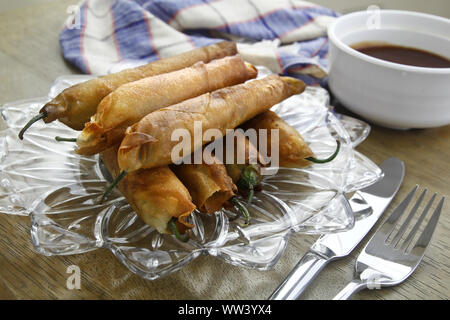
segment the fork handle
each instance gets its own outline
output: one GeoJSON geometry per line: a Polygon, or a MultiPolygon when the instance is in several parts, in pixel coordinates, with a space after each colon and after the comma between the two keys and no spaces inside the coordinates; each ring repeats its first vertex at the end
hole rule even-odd
{"type": "Polygon", "coordinates": [[[309,250],[298,263],[282,283],[269,298],[269,300],[296,300],[304,291],[310,283],[325,266],[330,260],[323,257],[309,250]]]}
{"type": "Polygon", "coordinates": [[[361,290],[366,288],[367,287],[367,283],[357,280],[352,280],[349,284],[336,295],[333,299],[334,300],[348,300],[352,295],[361,290]]]}

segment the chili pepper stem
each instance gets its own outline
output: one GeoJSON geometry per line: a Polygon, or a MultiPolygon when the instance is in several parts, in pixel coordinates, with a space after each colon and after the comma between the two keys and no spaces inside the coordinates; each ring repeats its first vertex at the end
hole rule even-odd
{"type": "Polygon", "coordinates": [[[248,191],[248,195],[247,204],[249,205],[251,202],[253,198],[254,194],[254,187],[256,187],[260,182],[260,175],[258,171],[251,165],[248,165],[242,172],[241,177],[237,184],[240,189],[244,189],[248,191]]]}
{"type": "Polygon", "coordinates": [[[23,140],[23,136],[26,130],[28,130],[28,128],[36,122],[48,116],[48,113],[45,111],[43,111],[28,121],[26,125],[22,128],[18,135],[18,136],[20,140],[23,140]]]}
{"type": "Polygon", "coordinates": [[[175,223],[176,218],[172,218],[168,223],[168,227],[176,238],[181,241],[183,242],[187,242],[189,239],[189,237],[185,234],[181,235],[175,223]]]}
{"type": "Polygon", "coordinates": [[[250,217],[250,215],[246,207],[239,202],[235,197],[234,197],[230,199],[230,202],[240,211],[244,218],[244,224],[246,227],[249,223],[250,217]]]}
{"type": "Polygon", "coordinates": [[[122,171],[119,175],[107,188],[103,194],[101,201],[102,203],[104,200],[111,192],[123,178],[124,178],[127,173],[126,171],[122,171]]]}
{"type": "Polygon", "coordinates": [[[318,159],[314,157],[310,157],[306,158],[305,159],[314,163],[319,163],[321,164],[330,162],[335,159],[335,158],[339,152],[340,148],[340,141],[336,139],[337,145],[335,152],[328,158],[324,159],[318,159]]]}
{"type": "Polygon", "coordinates": [[[67,138],[56,136],[55,139],[56,141],[65,142],[75,142],[78,140],[75,138],[67,138]]]}
{"type": "Polygon", "coordinates": [[[248,198],[247,201],[247,205],[251,205],[250,204],[252,201],[254,194],[254,186],[252,185],[250,185],[248,198]]]}

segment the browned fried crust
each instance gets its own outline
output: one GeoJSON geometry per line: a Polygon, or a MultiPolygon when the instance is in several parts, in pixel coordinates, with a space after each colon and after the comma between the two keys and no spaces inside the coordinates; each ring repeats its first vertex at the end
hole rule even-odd
{"type": "MultiPolygon", "coordinates": [[[[268,131],[267,142],[271,141],[271,129],[279,129],[279,163],[281,167],[305,167],[312,163],[304,158],[314,157],[314,154],[299,132],[294,128],[288,124],[276,114],[270,110],[260,114],[243,124],[242,128],[247,129],[251,128],[256,130],[263,129],[267,129],[268,131]]],[[[271,148],[270,143],[268,143],[267,150],[268,156],[271,156],[271,148]]]]}
{"type": "Polygon", "coordinates": [[[221,209],[228,200],[235,195],[237,189],[232,180],[228,175],[224,164],[218,163],[208,164],[204,163],[200,164],[184,164],[175,166],[171,166],[179,179],[180,179],[190,192],[194,203],[201,212],[213,213],[221,209]]]}
{"type": "MultiPolygon", "coordinates": [[[[178,218],[179,225],[185,229],[194,227],[186,220],[195,208],[190,195],[186,188],[169,168],[166,166],[152,169],[145,169],[129,173],[119,182],[118,187],[128,202],[142,220],[162,233],[168,233],[167,224],[172,217],[178,218]]],[[[118,145],[101,152],[102,159],[114,179],[121,173],[117,163],[117,153],[118,145]]]]}
{"type": "MultiPolygon", "coordinates": [[[[179,142],[171,139],[172,132],[176,129],[185,129],[191,134],[191,153],[209,141],[201,141],[199,145],[194,145],[194,121],[201,122],[203,130],[218,129],[223,136],[227,129],[232,129],[292,95],[302,92],[306,86],[301,80],[273,75],[261,79],[222,89],[187,100],[175,105],[152,112],[128,129],[119,149],[118,160],[121,169],[130,172],[142,168],[149,168],[167,165],[178,159],[172,159],[172,150],[179,142]]],[[[189,154],[181,154],[180,158],[189,154]]]]}
{"type": "Polygon", "coordinates": [[[199,62],[192,66],[176,71],[142,79],[122,85],[103,99],[97,108],[97,112],[86,125],[77,140],[78,148],[77,153],[85,155],[92,155],[120,142],[128,126],[132,125],[148,114],[161,108],[225,87],[235,85],[256,77],[257,73],[256,69],[242,60],[239,55],[215,60],[207,64],[199,62]]]}
{"type": "Polygon", "coordinates": [[[42,108],[40,112],[47,112],[47,117],[43,120],[48,123],[57,119],[76,130],[82,130],[85,123],[89,121],[91,116],[95,114],[99,103],[103,98],[123,84],[141,79],[147,77],[175,71],[191,66],[197,62],[202,61],[206,63],[216,59],[237,54],[237,49],[235,44],[231,42],[222,42],[206,47],[200,48],[171,57],[163,59],[135,68],[124,70],[120,72],[107,75],[84,82],[73,86],[66,89],[42,108]]]}

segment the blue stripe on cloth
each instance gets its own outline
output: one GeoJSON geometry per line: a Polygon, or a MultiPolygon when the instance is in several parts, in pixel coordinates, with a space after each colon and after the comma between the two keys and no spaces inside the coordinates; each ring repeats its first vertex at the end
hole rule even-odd
{"type": "Polygon", "coordinates": [[[277,10],[256,18],[249,21],[244,21],[237,23],[221,26],[215,29],[219,31],[226,32],[228,26],[230,34],[253,39],[268,39],[272,40],[288,32],[299,28],[307,24],[315,18],[319,16],[336,16],[336,13],[324,8],[317,8],[308,8],[292,10],[283,9],[277,10]]]}
{"type": "Polygon", "coordinates": [[[321,53],[324,54],[323,47],[328,48],[328,42],[327,37],[320,37],[318,38],[306,41],[299,42],[298,45],[298,51],[297,53],[303,56],[310,57],[314,56],[321,53]]]}
{"type": "Polygon", "coordinates": [[[84,73],[89,73],[82,54],[81,43],[81,38],[83,31],[83,27],[81,27],[85,25],[85,15],[84,15],[86,4],[84,3],[80,8],[79,12],[79,16],[81,28],[74,27],[73,29],[69,29],[65,27],[60,34],[59,39],[63,54],[65,58],[71,63],[77,67],[84,73]]]}
{"type": "Polygon", "coordinates": [[[148,34],[148,26],[146,21],[143,17],[143,9],[137,4],[125,1],[121,0],[116,2],[116,4],[113,8],[116,29],[115,31],[118,44],[120,48],[120,52],[123,59],[145,59],[149,62],[158,59],[157,55],[151,44],[151,40],[148,34]]]}
{"type": "MultiPolygon", "coordinates": [[[[158,59],[158,54],[155,50],[149,30],[149,24],[145,15],[146,10],[159,19],[165,22],[169,22],[182,10],[194,6],[213,2],[218,0],[136,0],[132,1],[122,0],[116,0],[111,7],[114,19],[115,34],[105,37],[114,37],[124,63],[132,61],[141,63],[148,62],[158,59]]],[[[248,14],[249,20],[223,25],[213,30],[201,29],[182,30],[195,47],[205,46],[222,40],[215,37],[217,31],[240,37],[258,40],[273,39],[306,25],[318,16],[326,16],[335,17],[339,16],[334,11],[321,7],[313,7],[294,8],[281,8],[252,18],[252,12],[248,14]]],[[[282,46],[277,50],[277,56],[285,74],[300,78],[309,84],[323,84],[323,80],[316,79],[311,76],[299,74],[302,69],[312,65],[318,65],[326,70],[327,66],[328,42],[326,37],[320,37],[315,39],[293,43],[286,47],[282,46]]],[[[77,29],[65,29],[61,32],[60,41],[63,53],[66,59],[85,73],[89,71],[82,55],[81,36],[83,32],[83,28],[77,29]]],[[[84,9],[87,4],[83,3],[81,7],[81,25],[84,26],[84,9]]],[[[87,36],[85,37],[95,37],[95,33],[87,36]]],[[[175,44],[168,42],[168,46],[175,44]]],[[[255,5],[255,11],[259,10],[255,5]]]]}

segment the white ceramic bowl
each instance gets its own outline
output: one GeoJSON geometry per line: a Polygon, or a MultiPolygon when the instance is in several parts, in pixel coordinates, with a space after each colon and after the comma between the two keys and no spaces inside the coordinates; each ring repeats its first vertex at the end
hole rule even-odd
{"type": "Polygon", "coordinates": [[[425,50],[450,59],[450,20],[432,15],[406,11],[381,10],[377,12],[357,12],[342,16],[331,25],[328,32],[330,43],[329,60],[330,64],[329,77],[329,85],[332,92],[342,104],[355,113],[374,123],[393,128],[419,128],[436,127],[450,124],[450,68],[428,68],[409,66],[385,61],[362,54],[349,46],[356,43],[377,41],[425,50]]]}

